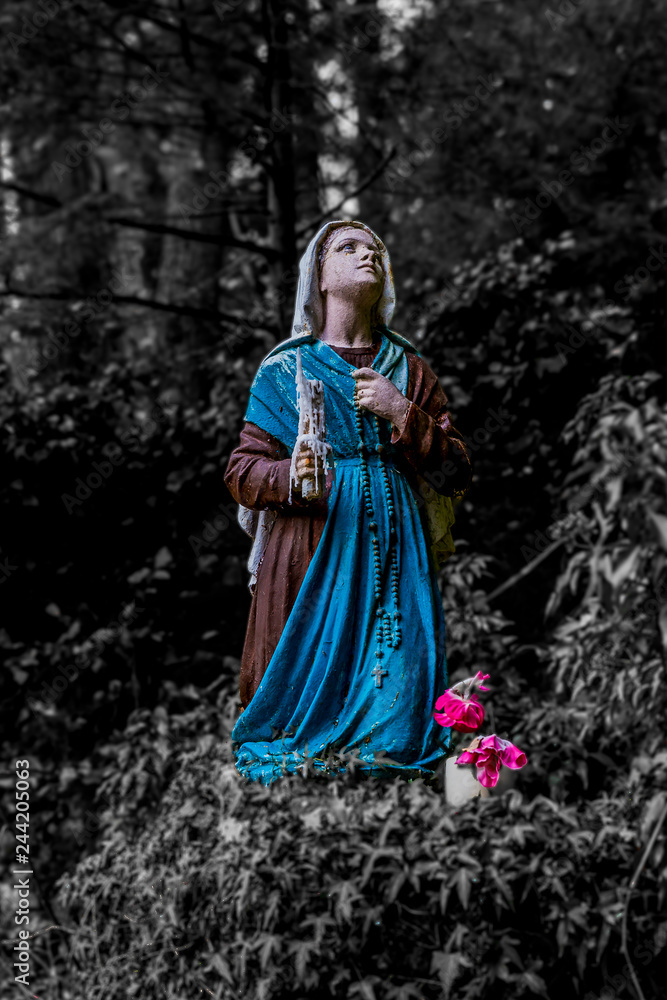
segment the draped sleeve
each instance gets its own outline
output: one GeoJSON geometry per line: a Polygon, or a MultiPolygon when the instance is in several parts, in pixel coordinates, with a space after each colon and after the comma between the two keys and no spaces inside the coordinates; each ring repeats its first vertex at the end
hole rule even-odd
{"type": "Polygon", "coordinates": [[[412,353],[408,356],[409,376],[407,396],[410,402],[404,427],[400,433],[394,426],[391,440],[400,450],[403,457],[413,472],[423,477],[436,492],[444,496],[463,495],[470,487],[472,479],[472,469],[468,451],[459,431],[453,426],[448,408],[448,399],[434,372],[421,356],[412,353]]]}
{"type": "Polygon", "coordinates": [[[326,499],[304,500],[297,489],[293,488],[290,503],[290,471],[291,459],[285,447],[278,439],[248,420],[242,429],[239,443],[230,456],[224,478],[225,483],[235,501],[250,510],[270,510],[295,513],[303,509],[312,514],[326,513],[326,499]]]}

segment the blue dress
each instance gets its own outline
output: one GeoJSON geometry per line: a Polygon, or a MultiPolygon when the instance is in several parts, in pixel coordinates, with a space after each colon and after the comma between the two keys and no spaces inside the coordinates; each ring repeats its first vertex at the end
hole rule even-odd
{"type": "MultiPolygon", "coordinates": [[[[324,384],[326,429],[335,471],[324,529],[281,637],[254,696],[237,721],[231,735],[237,770],[249,779],[267,784],[304,766],[304,753],[311,755],[315,769],[326,770],[325,757],[345,749],[359,757],[358,769],[379,777],[401,772],[428,773],[446,752],[451,732],[432,719],[435,701],[447,686],[444,613],[427,540],[409,482],[393,461],[390,423],[362,410],[363,437],[369,452],[365,460],[373,512],[370,516],[363,486],[363,465],[354,402],[354,368],[324,342],[306,335],[281,343],[265,358],[254,380],[245,417],[293,450],[298,432],[296,389],[296,347],[300,347],[304,376],[324,384]],[[376,670],[378,603],[392,611],[397,604],[402,638],[393,645],[381,644],[380,674],[376,670]],[[376,571],[370,521],[374,517],[380,557],[376,571]],[[395,603],[390,552],[393,542],[398,571],[395,603]],[[394,506],[397,535],[392,538],[387,485],[394,506]],[[377,452],[378,424],[385,449],[381,457],[377,452]],[[380,603],[376,591],[379,571],[381,582],[380,603]]],[[[415,349],[385,326],[372,368],[390,379],[405,395],[408,377],[407,352],[415,349]]]]}

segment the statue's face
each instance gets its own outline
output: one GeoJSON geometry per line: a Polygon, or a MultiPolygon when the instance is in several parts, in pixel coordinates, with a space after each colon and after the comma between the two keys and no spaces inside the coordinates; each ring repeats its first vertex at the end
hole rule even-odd
{"type": "Polygon", "coordinates": [[[320,290],[339,297],[363,298],[373,304],[380,298],[384,282],[384,277],[379,250],[371,235],[362,229],[354,228],[341,228],[337,230],[322,262],[320,272],[320,290]]]}

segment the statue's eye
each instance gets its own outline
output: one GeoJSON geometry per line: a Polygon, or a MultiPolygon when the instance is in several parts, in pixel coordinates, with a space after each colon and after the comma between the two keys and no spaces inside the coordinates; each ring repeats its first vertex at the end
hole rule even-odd
{"type": "Polygon", "coordinates": [[[355,248],[354,244],[348,243],[343,246],[343,248],[346,252],[350,248],[353,252],[355,248]]]}

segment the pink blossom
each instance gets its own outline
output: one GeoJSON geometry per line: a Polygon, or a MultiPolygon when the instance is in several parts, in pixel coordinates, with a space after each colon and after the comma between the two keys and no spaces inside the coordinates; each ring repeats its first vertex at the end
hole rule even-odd
{"type": "Polygon", "coordinates": [[[469,733],[474,731],[482,724],[484,717],[484,709],[474,694],[467,700],[447,690],[437,700],[435,704],[436,710],[433,714],[433,718],[442,726],[449,726],[458,731],[469,733]]]}
{"type": "Polygon", "coordinates": [[[433,717],[441,726],[449,726],[455,730],[468,733],[476,730],[483,723],[485,712],[472,688],[490,690],[480,682],[490,677],[478,671],[476,675],[460,682],[444,692],[436,701],[433,717]]]}
{"type": "Polygon", "coordinates": [[[485,737],[477,736],[471,743],[458,757],[456,763],[461,765],[470,764],[475,764],[477,768],[477,778],[484,787],[493,787],[497,784],[501,763],[512,769],[522,768],[527,762],[526,755],[512,743],[493,734],[485,737]]]}

